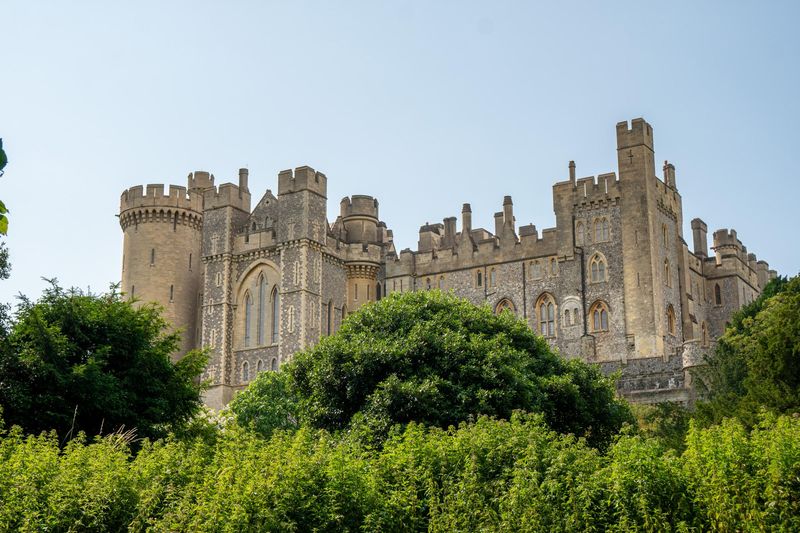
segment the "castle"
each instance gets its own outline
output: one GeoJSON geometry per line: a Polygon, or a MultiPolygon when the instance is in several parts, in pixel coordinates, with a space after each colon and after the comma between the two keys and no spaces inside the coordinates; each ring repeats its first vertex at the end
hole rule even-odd
{"type": "Polygon", "coordinates": [[[499,312],[507,309],[519,316],[563,354],[600,365],[605,373],[621,369],[620,392],[635,402],[689,401],[692,391],[690,369],[700,363],[733,312],[756,297],[776,273],[743,246],[733,229],[713,232],[713,255],[708,255],[707,226],[701,219],[692,219],[692,249],[684,239],[682,205],[673,164],[664,163],[662,179],[656,176],[652,127],[642,119],[616,124],[618,172],[577,179],[574,162],[569,163],[569,179],[552,186],[556,227],[538,231],[534,225],[516,227],[511,197],[506,196],[494,219],[494,231],[472,227],[470,204],[463,205],[459,232],[455,216],[420,227],[418,249],[395,251],[391,232],[379,217],[377,199],[357,195],[341,200],[340,215],[332,225],[327,221],[327,177],[308,166],[279,172],[277,195],[267,190],[252,209],[247,169],[239,169],[238,184],[215,185],[213,175],[200,171],[189,174],[187,187],[155,185],[133,187],[122,193],[119,218],[124,235],[122,291],[141,302],[157,302],[165,308],[165,317],[184,332],[180,354],[197,347],[208,347],[212,355],[205,377],[212,383],[204,401],[214,409],[223,406],[260,371],[276,371],[292,354],[335,332],[347,314],[392,292],[443,289],[499,312]]]}

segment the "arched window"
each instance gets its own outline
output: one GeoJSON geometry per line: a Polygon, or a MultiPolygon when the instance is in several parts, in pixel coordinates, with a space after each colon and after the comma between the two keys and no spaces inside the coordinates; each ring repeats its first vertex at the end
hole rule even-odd
{"type": "Polygon", "coordinates": [[[326,330],[328,335],[332,335],[333,321],[333,306],[332,301],[329,301],[327,305],[326,320],[327,318],[327,326],[326,330]]]}
{"type": "Polygon", "coordinates": [[[593,332],[599,332],[608,331],[608,324],[609,314],[607,305],[602,300],[594,303],[590,309],[590,315],[592,319],[592,328],[593,332]]]}
{"type": "Polygon", "coordinates": [[[381,285],[382,284],[378,283],[376,285],[376,300],[380,301],[382,297],[381,289],[381,285]]]}
{"type": "Polygon", "coordinates": [[[676,318],[673,306],[670,304],[667,308],[667,322],[668,330],[669,334],[674,335],[676,334],[676,318]]]}
{"type": "Polygon", "coordinates": [[[722,305],[722,301],[721,290],[720,285],[717,283],[714,288],[715,302],[716,305],[722,305]]]}
{"type": "Polygon", "coordinates": [[[431,285],[431,280],[430,278],[426,278],[426,290],[431,290],[432,286],[431,285]]]}
{"type": "Polygon", "coordinates": [[[575,309],[573,309],[573,314],[572,312],[573,318],[573,325],[578,325],[579,323],[579,312],[577,308],[575,309]]]}
{"type": "Polygon", "coordinates": [[[495,308],[495,314],[500,315],[503,311],[507,310],[513,313],[515,312],[515,308],[512,302],[506,298],[502,298],[498,303],[495,308]]]}
{"type": "Polygon", "coordinates": [[[267,308],[266,310],[266,279],[262,274],[258,280],[258,298],[257,321],[257,344],[261,345],[265,344],[265,324],[267,308]]]}
{"type": "Polygon", "coordinates": [[[542,336],[549,337],[554,337],[556,334],[556,313],[555,302],[552,296],[547,293],[543,293],[538,299],[536,305],[536,309],[538,313],[539,331],[542,336]]]}
{"type": "Polygon", "coordinates": [[[444,288],[444,276],[440,276],[438,282],[438,288],[439,290],[443,290],[444,288]]]}
{"type": "Polygon", "coordinates": [[[271,293],[272,322],[271,325],[271,340],[272,344],[277,344],[279,337],[279,294],[276,286],[271,293]]]}
{"type": "Polygon", "coordinates": [[[569,309],[566,309],[564,313],[564,325],[567,326],[571,326],[572,324],[572,317],[571,313],[569,309]]]}
{"type": "Polygon", "coordinates": [[[591,280],[593,282],[602,282],[606,281],[606,263],[604,258],[600,254],[595,254],[592,258],[590,262],[591,280]]]}
{"type": "Polygon", "coordinates": [[[249,347],[251,343],[251,334],[252,312],[253,303],[252,298],[248,291],[245,296],[244,325],[244,346],[249,347]]]}
{"type": "Polygon", "coordinates": [[[249,365],[247,361],[246,361],[242,363],[242,381],[247,383],[250,379],[249,370],[249,365]]]}
{"type": "Polygon", "coordinates": [[[537,260],[532,263],[531,268],[531,274],[534,280],[535,279],[540,279],[542,276],[542,267],[540,261],[537,260]]]}
{"type": "Polygon", "coordinates": [[[664,265],[664,269],[665,283],[667,287],[671,287],[672,286],[671,275],[671,270],[670,265],[668,260],[665,260],[664,265]]]}
{"type": "Polygon", "coordinates": [[[595,242],[604,242],[609,240],[609,226],[607,218],[603,217],[595,220],[594,223],[594,238],[595,242]]]}
{"type": "Polygon", "coordinates": [[[271,362],[271,371],[277,371],[278,369],[278,363],[277,358],[273,358],[271,362]]]}
{"type": "Polygon", "coordinates": [[[551,258],[550,261],[550,273],[552,276],[556,276],[558,272],[558,263],[556,258],[551,258]]]}
{"type": "Polygon", "coordinates": [[[496,275],[495,268],[491,268],[489,274],[488,286],[491,288],[491,287],[495,287],[496,281],[496,275]]]}
{"type": "Polygon", "coordinates": [[[257,362],[256,375],[263,371],[263,364],[261,360],[259,359],[257,362]]]}
{"type": "Polygon", "coordinates": [[[585,228],[583,222],[578,222],[576,225],[576,244],[580,246],[584,244],[585,240],[585,228]]]}

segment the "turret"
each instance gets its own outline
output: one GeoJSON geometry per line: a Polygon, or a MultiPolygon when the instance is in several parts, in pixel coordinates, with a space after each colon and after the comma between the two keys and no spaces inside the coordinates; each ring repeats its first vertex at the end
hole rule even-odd
{"type": "Polygon", "coordinates": [[[351,243],[374,243],[378,242],[378,234],[377,229],[379,221],[378,205],[378,201],[371,196],[361,195],[354,195],[350,197],[343,198],[340,204],[340,212],[345,229],[347,233],[347,241],[351,243]]]}
{"type": "Polygon", "coordinates": [[[164,308],[164,317],[174,328],[182,331],[180,350],[172,356],[178,358],[196,346],[196,324],[202,272],[201,251],[201,231],[203,223],[203,189],[213,186],[213,176],[206,172],[195,172],[188,177],[189,192],[185,187],[170,185],[166,195],[162,184],[132,187],[121,194],[119,219],[123,234],[123,256],[121,290],[140,304],[155,302],[164,308]]]}

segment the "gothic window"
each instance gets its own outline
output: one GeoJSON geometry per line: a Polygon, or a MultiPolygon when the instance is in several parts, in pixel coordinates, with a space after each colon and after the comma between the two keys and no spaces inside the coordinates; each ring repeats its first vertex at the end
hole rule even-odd
{"type": "Polygon", "coordinates": [[[491,268],[490,272],[489,273],[488,286],[491,288],[495,287],[496,281],[496,273],[494,268],[491,268]]]}
{"type": "Polygon", "coordinates": [[[554,337],[556,329],[556,313],[555,302],[552,296],[547,293],[543,293],[538,299],[536,305],[536,309],[538,313],[539,331],[542,336],[549,337],[554,337]]]}
{"type": "Polygon", "coordinates": [[[256,376],[263,371],[263,364],[261,360],[259,359],[257,362],[256,372],[256,376]]]}
{"type": "Polygon", "coordinates": [[[278,291],[276,286],[271,293],[272,314],[271,335],[271,340],[272,344],[277,344],[279,336],[279,296],[278,291]]]}
{"type": "Polygon", "coordinates": [[[664,265],[664,269],[665,283],[667,287],[671,287],[672,286],[670,265],[668,260],[665,260],[664,265]]]}
{"type": "Polygon", "coordinates": [[[242,381],[247,383],[250,379],[249,369],[249,365],[247,361],[246,361],[242,363],[242,381]]]}
{"type": "Polygon", "coordinates": [[[715,298],[715,305],[722,305],[722,298],[720,285],[718,284],[719,283],[715,284],[714,292],[715,298]]]}
{"type": "Polygon", "coordinates": [[[277,371],[278,369],[278,363],[277,358],[273,358],[271,362],[271,371],[277,371]]]}
{"type": "Polygon", "coordinates": [[[267,309],[266,306],[266,280],[263,275],[259,277],[258,284],[258,298],[257,321],[257,344],[261,345],[265,344],[265,330],[267,309]]]}
{"type": "Polygon", "coordinates": [[[609,226],[607,218],[603,217],[595,220],[594,223],[594,242],[604,242],[609,240],[609,226]]]}
{"type": "Polygon", "coordinates": [[[564,313],[564,324],[565,326],[569,326],[573,325],[572,322],[572,317],[571,313],[569,309],[566,309],[564,313]]]}
{"type": "Polygon", "coordinates": [[[592,328],[593,332],[599,332],[608,331],[608,318],[609,314],[607,305],[602,300],[594,303],[590,309],[590,315],[592,319],[592,328]]]}
{"type": "Polygon", "coordinates": [[[251,331],[252,311],[253,303],[252,298],[249,292],[247,292],[245,297],[244,322],[244,346],[249,348],[251,340],[251,331]]]}
{"type": "Polygon", "coordinates": [[[573,309],[573,314],[572,312],[573,320],[573,325],[578,325],[579,323],[579,313],[578,309],[573,309]]]}
{"type": "Polygon", "coordinates": [[[482,287],[483,283],[483,276],[481,271],[477,271],[476,281],[477,287],[482,287]]]}
{"type": "Polygon", "coordinates": [[[585,239],[585,228],[583,222],[578,222],[576,225],[576,244],[580,246],[584,245],[585,239]]]}
{"type": "Polygon", "coordinates": [[[326,319],[327,321],[327,328],[326,326],[327,335],[331,335],[333,326],[333,306],[332,301],[329,301],[327,305],[326,319]]]}
{"type": "Polygon", "coordinates": [[[502,298],[498,303],[495,308],[495,314],[500,315],[505,309],[513,313],[515,312],[515,308],[512,302],[506,298],[502,298]]]}
{"type": "Polygon", "coordinates": [[[556,276],[558,272],[558,263],[556,258],[551,258],[550,261],[550,273],[552,276],[556,276]]]}
{"type": "Polygon", "coordinates": [[[595,254],[590,261],[591,281],[594,282],[602,282],[606,281],[606,263],[604,258],[599,254],[595,254]]]}
{"type": "Polygon", "coordinates": [[[668,330],[669,334],[674,335],[676,334],[676,318],[673,306],[670,304],[667,308],[667,322],[668,330]]]}

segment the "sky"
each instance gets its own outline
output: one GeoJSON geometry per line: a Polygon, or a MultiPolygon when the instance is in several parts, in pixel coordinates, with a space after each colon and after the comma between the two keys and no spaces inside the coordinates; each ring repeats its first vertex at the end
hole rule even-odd
{"type": "Polygon", "coordinates": [[[341,197],[361,193],[378,197],[381,217],[393,231],[396,249],[416,248],[419,225],[459,215],[464,202],[472,204],[473,226],[493,230],[493,213],[501,209],[504,194],[513,196],[516,223],[553,227],[552,184],[568,178],[568,162],[575,159],[578,177],[616,171],[615,123],[643,116],[653,127],[658,175],[664,159],[674,164],[683,201],[684,235],[691,242],[690,220],[699,216],[713,229],[734,227],[745,246],[784,276],[800,270],[800,251],[795,236],[800,185],[796,157],[800,143],[800,59],[800,2],[598,2],[338,1],[117,2],[2,0],[0,7],[0,132],[10,162],[0,182],[0,197],[11,211],[7,243],[12,263],[11,278],[0,282],[0,302],[13,302],[18,294],[38,298],[48,279],[100,293],[121,278],[122,234],[117,217],[121,192],[132,185],[154,183],[185,184],[188,172],[208,169],[219,183],[237,180],[237,168],[249,167],[253,206],[268,188],[276,191],[279,170],[308,165],[328,175],[328,220],[335,221],[341,197]]]}

